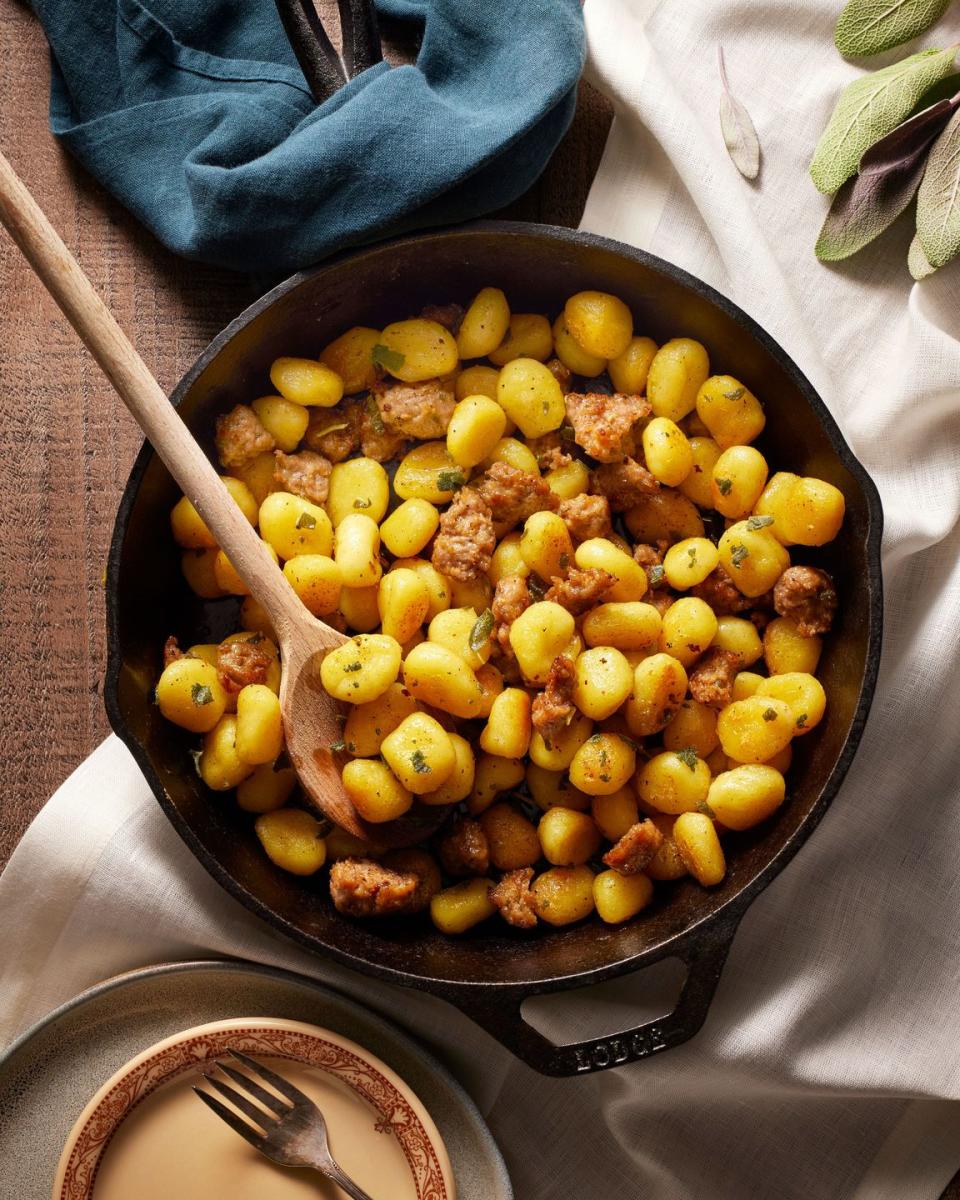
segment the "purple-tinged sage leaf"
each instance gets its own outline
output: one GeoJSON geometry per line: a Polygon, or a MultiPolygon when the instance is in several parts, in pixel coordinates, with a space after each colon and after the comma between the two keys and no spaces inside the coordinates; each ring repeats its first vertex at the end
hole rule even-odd
{"type": "Polygon", "coordinates": [[[760,162],[760,144],[754,125],[745,107],[731,93],[726,73],[722,47],[718,46],[718,62],[722,88],[720,104],[720,121],[722,134],[729,156],[744,177],[751,180],[757,178],[760,162]]]}
{"type": "Polygon", "coordinates": [[[866,151],[861,159],[859,174],[846,182],[836,194],[816,244],[815,252],[821,261],[838,261],[852,256],[886,230],[907,207],[920,186],[929,149],[960,104],[959,96],[938,103],[902,123],[866,151]]]}
{"type": "Polygon", "coordinates": [[[960,93],[950,98],[941,100],[906,120],[868,149],[861,158],[859,169],[860,175],[878,172],[883,173],[917,152],[931,145],[948,123],[952,115],[960,105],[960,93]]]}

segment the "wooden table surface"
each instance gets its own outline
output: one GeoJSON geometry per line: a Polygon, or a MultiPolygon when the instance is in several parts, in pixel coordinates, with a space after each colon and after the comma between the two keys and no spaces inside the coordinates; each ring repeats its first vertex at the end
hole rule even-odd
{"type": "MultiPolygon", "coordinates": [[[[109,731],[101,697],[105,664],[104,569],[117,503],[141,440],[138,429],[10,241],[0,233],[0,375],[3,417],[0,431],[0,619],[6,649],[0,683],[0,865],[4,864],[27,826],[52,792],[109,731]]],[[[170,391],[207,342],[261,290],[245,277],[183,261],[168,253],[61,150],[47,128],[49,53],[40,27],[20,0],[0,0],[0,61],[4,62],[0,145],[111,308],[164,388],[170,391]]],[[[603,100],[583,84],[576,119],[538,184],[502,216],[576,226],[605,141],[610,115],[603,100]]]]}

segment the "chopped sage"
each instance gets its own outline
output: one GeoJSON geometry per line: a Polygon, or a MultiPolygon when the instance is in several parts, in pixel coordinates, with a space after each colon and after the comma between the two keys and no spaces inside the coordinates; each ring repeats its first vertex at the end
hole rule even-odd
{"type": "Polygon", "coordinates": [[[317,523],[316,516],[306,511],[300,512],[296,525],[296,529],[314,529],[317,523]]]}
{"type": "Polygon", "coordinates": [[[353,503],[353,509],[369,509],[372,505],[372,500],[368,498],[356,498],[353,503]]]}
{"type": "Polygon", "coordinates": [[[491,609],[487,608],[477,617],[469,636],[469,647],[473,652],[478,653],[483,649],[490,637],[494,624],[494,617],[491,609]]]}
{"type": "Polygon", "coordinates": [[[677,758],[687,766],[691,771],[695,771],[698,759],[697,750],[693,747],[689,746],[676,751],[677,758]]]}
{"type": "Polygon", "coordinates": [[[724,496],[729,494],[733,485],[732,480],[728,478],[716,480],[718,491],[724,496]]]}
{"type": "Polygon", "coordinates": [[[405,356],[401,353],[392,349],[378,342],[371,351],[371,359],[375,365],[383,367],[389,371],[394,371],[404,365],[405,356]]]}
{"type": "Polygon", "coordinates": [[[442,492],[453,492],[462,487],[466,481],[465,477],[460,469],[445,469],[438,472],[436,485],[438,490],[442,492]]]}
{"type": "Polygon", "coordinates": [[[748,518],[747,523],[748,530],[758,530],[762,528],[770,526],[774,523],[774,517],[770,515],[753,515],[748,518]]]}
{"type": "Polygon", "coordinates": [[[194,683],[191,688],[191,699],[194,705],[199,707],[207,705],[213,701],[212,689],[208,686],[197,683],[194,683]]]}
{"type": "Polygon", "coordinates": [[[419,774],[430,773],[432,769],[426,761],[422,750],[416,749],[411,756],[411,764],[415,773],[419,774]]]}
{"type": "Polygon", "coordinates": [[[777,715],[775,709],[769,708],[763,712],[763,720],[766,722],[770,722],[775,720],[777,715]]]}
{"type": "Polygon", "coordinates": [[[352,673],[362,670],[362,663],[358,660],[346,664],[342,669],[346,673],[352,673]]]}
{"type": "Polygon", "coordinates": [[[733,547],[731,554],[731,562],[734,567],[740,569],[741,565],[749,556],[749,550],[743,544],[739,544],[733,547]]]}

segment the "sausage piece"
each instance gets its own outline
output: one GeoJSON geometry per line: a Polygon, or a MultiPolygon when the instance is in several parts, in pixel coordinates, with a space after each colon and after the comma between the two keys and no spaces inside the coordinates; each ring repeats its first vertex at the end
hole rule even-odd
{"type": "Polygon", "coordinates": [[[560,502],[558,497],[540,477],[496,461],[473,486],[490,510],[498,532],[505,532],[534,513],[545,510],[556,511],[560,502]]]}
{"type": "Polygon", "coordinates": [[[524,867],[506,873],[489,894],[490,901],[496,906],[507,923],[517,928],[527,929],[536,927],[535,898],[530,886],[534,874],[533,867],[524,867]]]}
{"type": "Polygon", "coordinates": [[[705,580],[690,589],[689,594],[706,601],[718,616],[738,614],[756,606],[759,601],[744,596],[735,585],[731,577],[722,566],[718,566],[705,580]]]}
{"type": "Polygon", "coordinates": [[[277,449],[274,453],[275,458],[274,479],[283,490],[302,497],[321,507],[327,499],[332,465],[328,459],[309,449],[293,454],[287,454],[277,449]]]}
{"type": "Polygon", "coordinates": [[[627,831],[603,857],[603,862],[609,867],[623,875],[635,875],[641,873],[649,864],[664,841],[663,835],[651,819],[647,818],[631,826],[627,831]]]}
{"type": "Polygon", "coordinates": [[[453,388],[436,378],[415,383],[404,383],[384,380],[376,384],[372,392],[384,424],[404,437],[425,440],[444,438],[456,402],[453,388]]]}
{"type": "Polygon", "coordinates": [[[832,577],[826,571],[806,566],[792,566],[783,572],[773,589],[773,604],[777,614],[795,621],[798,633],[804,637],[820,636],[829,632],[837,609],[837,596],[832,577]]]}
{"type": "Polygon", "coordinates": [[[496,545],[496,537],[490,508],[473,489],[463,488],[455,496],[449,507],[441,516],[432,554],[432,563],[435,569],[447,577],[466,582],[485,576],[490,567],[492,555],[496,545]]]}
{"type": "Polygon", "coordinates": [[[660,490],[660,483],[647,469],[633,458],[626,458],[622,463],[611,463],[602,465],[593,472],[591,485],[594,492],[606,497],[613,512],[624,512],[640,503],[644,497],[654,494],[660,490]]]}
{"type": "Polygon", "coordinates": [[[414,872],[393,870],[370,859],[346,858],[333,864],[330,870],[329,882],[331,898],[336,909],[347,915],[364,918],[410,913],[416,911],[420,878],[414,872]]]}
{"type": "Polygon", "coordinates": [[[612,531],[611,511],[609,502],[605,496],[583,494],[561,502],[558,511],[574,541],[584,541],[594,538],[607,538],[612,531]]]}
{"type": "Polygon", "coordinates": [[[549,672],[545,689],[534,698],[531,713],[533,727],[548,745],[574,720],[577,711],[572,699],[576,672],[574,663],[563,654],[554,659],[549,672]]]}
{"type": "Polygon", "coordinates": [[[581,616],[601,601],[615,585],[617,581],[615,577],[607,571],[597,568],[584,568],[572,567],[566,578],[557,576],[552,578],[550,587],[544,595],[544,600],[554,602],[565,608],[575,617],[581,616]]]}
{"type": "Polygon", "coordinates": [[[447,873],[454,876],[484,876],[488,870],[490,864],[489,843],[480,823],[472,818],[465,817],[460,819],[451,831],[439,842],[438,849],[440,860],[447,873]]]}
{"type": "Polygon", "coordinates": [[[573,427],[576,441],[590,456],[602,463],[617,463],[635,455],[639,444],[637,423],[650,415],[652,408],[643,396],[618,393],[611,395],[600,393],[568,393],[565,398],[567,417],[573,427]]]}
{"type": "Polygon", "coordinates": [[[235,696],[246,685],[264,683],[273,661],[272,656],[259,644],[263,639],[259,637],[229,642],[220,645],[218,649],[217,664],[218,676],[221,684],[228,693],[235,696]]]}
{"type": "Polygon", "coordinates": [[[228,470],[236,470],[245,466],[260,454],[275,449],[274,440],[251,408],[243,405],[236,405],[230,412],[217,418],[215,440],[218,456],[223,466],[228,470]]]}
{"type": "Polygon", "coordinates": [[[740,668],[740,660],[738,655],[731,651],[715,647],[707,650],[690,672],[688,677],[690,692],[694,699],[700,703],[713,708],[721,709],[732,701],[734,680],[740,668]]]}
{"type": "Polygon", "coordinates": [[[354,401],[345,401],[331,409],[317,408],[310,409],[307,429],[303,440],[307,448],[320,454],[334,464],[345,460],[360,447],[360,433],[363,413],[361,405],[354,401]]]}

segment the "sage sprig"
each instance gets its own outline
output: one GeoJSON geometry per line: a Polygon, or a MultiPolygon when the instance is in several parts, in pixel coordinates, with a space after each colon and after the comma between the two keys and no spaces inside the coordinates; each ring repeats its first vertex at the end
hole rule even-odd
{"type": "Polygon", "coordinates": [[[873,144],[896,128],[912,111],[924,93],[952,71],[956,55],[956,47],[945,50],[924,50],[888,67],[853,81],[842,93],[832,116],[816,148],[810,168],[811,177],[820,192],[832,194],[857,172],[862,157],[873,144]]]}
{"type": "Polygon", "coordinates": [[[922,181],[919,188],[917,210],[917,237],[927,262],[935,269],[944,265],[960,251],[960,111],[952,118],[931,149],[922,181]]]}
{"type": "Polygon", "coordinates": [[[875,239],[907,208],[920,186],[930,147],[944,129],[960,102],[960,95],[930,106],[908,119],[868,149],[860,161],[858,174],[844,184],[836,194],[816,244],[816,255],[823,261],[837,261],[851,256],[875,239]]]}
{"type": "Polygon", "coordinates": [[[948,9],[953,0],[849,0],[839,17],[835,29],[835,43],[841,54],[850,57],[865,57],[875,55],[911,40],[932,26],[948,9]]]}

